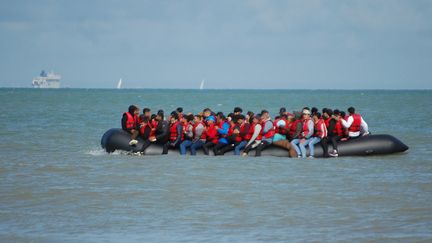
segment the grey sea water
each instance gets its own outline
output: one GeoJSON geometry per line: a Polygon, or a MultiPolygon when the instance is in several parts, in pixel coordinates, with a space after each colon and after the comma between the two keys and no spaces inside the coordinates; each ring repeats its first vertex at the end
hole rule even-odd
{"type": "Polygon", "coordinates": [[[373,91],[273,90],[116,90],[70,89],[48,90],[20,89],[0,89],[0,242],[110,242],[183,242],[206,241],[216,242],[359,241],[399,241],[403,242],[432,241],[432,154],[431,149],[432,91],[373,91]],[[305,106],[329,107],[344,109],[352,105],[363,115],[373,133],[392,134],[411,147],[407,153],[383,156],[304,160],[269,157],[260,158],[227,156],[223,157],[131,156],[119,153],[107,154],[100,148],[100,138],[108,128],[119,127],[121,115],[130,104],[149,107],[154,111],[163,109],[169,112],[179,106],[184,107],[185,111],[197,112],[206,107],[219,111],[230,112],[234,106],[241,106],[245,110],[258,111],[266,107],[274,116],[282,105],[289,110],[299,109],[305,106]]]}

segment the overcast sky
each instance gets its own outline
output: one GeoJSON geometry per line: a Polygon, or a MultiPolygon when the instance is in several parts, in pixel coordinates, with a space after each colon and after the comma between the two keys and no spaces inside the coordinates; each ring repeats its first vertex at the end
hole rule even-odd
{"type": "Polygon", "coordinates": [[[198,88],[202,79],[206,80],[205,88],[268,88],[301,89],[305,88],[376,89],[432,89],[432,0],[367,0],[333,1],[301,0],[297,1],[225,0],[209,1],[201,0],[151,1],[139,0],[135,1],[43,0],[34,1],[0,0],[0,87],[30,87],[32,78],[38,75],[42,69],[63,74],[62,85],[78,88],[112,88],[121,77],[125,88],[198,88]]]}

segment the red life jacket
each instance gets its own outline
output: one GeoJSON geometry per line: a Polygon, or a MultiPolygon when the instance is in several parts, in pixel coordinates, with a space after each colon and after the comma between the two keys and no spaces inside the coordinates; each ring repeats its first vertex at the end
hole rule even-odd
{"type": "MultiPolygon", "coordinates": [[[[248,141],[251,139],[252,135],[250,132],[251,128],[251,126],[249,126],[249,130],[248,133],[245,134],[242,138],[243,140],[248,141]]],[[[240,127],[240,133],[244,134],[246,126],[245,127],[246,122],[245,122],[241,124],[240,127]]]]}
{"type": "Polygon", "coordinates": [[[150,125],[149,123],[151,129],[150,136],[150,137],[154,137],[156,134],[156,128],[158,124],[158,123],[154,118],[150,123],[150,125]]]}
{"type": "MultiPolygon", "coordinates": [[[[196,129],[199,124],[203,124],[202,125],[205,129],[205,124],[202,122],[197,122],[193,124],[193,128],[192,129],[194,135],[194,139],[196,134],[196,129]]],[[[206,140],[206,133],[204,130],[201,134],[200,139],[206,140]]]]}
{"type": "Polygon", "coordinates": [[[349,132],[359,132],[361,127],[361,121],[362,117],[358,114],[352,114],[351,116],[353,117],[353,121],[351,125],[348,129],[349,132]]]}
{"type": "Polygon", "coordinates": [[[335,120],[335,126],[333,132],[333,134],[341,137],[343,135],[343,131],[341,121],[339,120],[340,121],[335,120]]]}
{"type": "Polygon", "coordinates": [[[188,131],[188,129],[191,124],[190,122],[185,122],[187,123],[182,123],[183,129],[183,133],[185,137],[188,131]]]}
{"type": "Polygon", "coordinates": [[[311,119],[306,119],[308,120],[303,120],[303,124],[302,131],[300,134],[300,138],[306,138],[306,136],[309,132],[308,121],[311,119]]]}
{"type": "Polygon", "coordinates": [[[317,123],[318,124],[315,124],[314,136],[316,137],[320,137],[321,139],[327,137],[327,128],[323,119],[319,119],[317,123]]]}
{"type": "Polygon", "coordinates": [[[261,124],[262,128],[261,132],[264,138],[272,138],[275,134],[275,126],[274,126],[272,121],[270,120],[268,120],[262,123],[261,124]],[[265,125],[267,122],[271,122],[272,126],[265,134],[264,131],[265,125]]]}
{"type": "Polygon", "coordinates": [[[296,132],[297,126],[299,122],[300,124],[301,120],[298,119],[296,120],[292,123],[290,128],[289,130],[289,134],[291,138],[293,137],[296,132]]]}
{"type": "Polygon", "coordinates": [[[212,143],[217,144],[218,142],[217,129],[216,129],[214,124],[210,124],[212,125],[208,125],[205,133],[206,135],[207,141],[211,141],[212,143]]]}
{"type": "Polygon", "coordinates": [[[139,132],[141,135],[145,135],[144,134],[146,127],[150,127],[151,130],[151,126],[150,123],[146,123],[140,127],[139,132]]]}
{"type": "Polygon", "coordinates": [[[328,128],[330,124],[330,120],[333,118],[330,117],[324,120],[326,128],[328,128]]]}
{"type": "Polygon", "coordinates": [[[136,129],[136,122],[137,124],[139,117],[138,119],[138,115],[133,115],[128,112],[123,113],[127,116],[126,125],[126,129],[136,129]]]}
{"type": "MultiPolygon", "coordinates": [[[[255,130],[255,126],[258,124],[252,123],[249,131],[249,132],[251,139],[253,135],[255,130]]],[[[260,132],[256,138],[255,140],[262,140],[262,133],[260,132]]]]}
{"type": "MultiPolygon", "coordinates": [[[[177,138],[177,127],[179,123],[180,125],[180,122],[178,121],[170,125],[170,141],[172,142],[176,140],[177,138]]],[[[184,138],[184,133],[182,133],[181,136],[181,140],[185,139],[184,138]]]]}

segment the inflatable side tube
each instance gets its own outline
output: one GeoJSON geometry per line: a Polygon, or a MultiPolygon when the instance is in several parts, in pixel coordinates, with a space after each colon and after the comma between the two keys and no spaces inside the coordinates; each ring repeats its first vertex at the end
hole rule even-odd
{"type": "MultiPolygon", "coordinates": [[[[371,135],[357,138],[342,142],[338,142],[338,150],[339,156],[357,156],[376,155],[398,153],[408,150],[408,147],[398,139],[390,135],[371,135]]],[[[129,146],[130,134],[120,129],[114,128],[107,131],[103,136],[101,140],[101,146],[109,153],[119,150],[130,152],[140,152],[143,145],[143,140],[138,138],[138,144],[134,146],[129,146]]],[[[263,151],[262,152],[262,156],[269,156],[288,157],[288,151],[282,148],[271,146],[263,151]]],[[[162,145],[152,144],[144,151],[145,155],[158,155],[162,154],[162,145]]],[[[315,157],[323,157],[323,152],[322,145],[319,143],[315,145],[315,157]]],[[[169,150],[170,154],[174,153],[179,154],[179,150],[169,150]]],[[[329,152],[333,150],[331,143],[329,143],[328,146],[329,152]]],[[[203,154],[202,150],[198,150],[196,154],[203,154]]],[[[256,153],[252,150],[249,155],[253,156],[256,153]]],[[[227,152],[226,155],[232,155],[234,152],[227,152]]]]}

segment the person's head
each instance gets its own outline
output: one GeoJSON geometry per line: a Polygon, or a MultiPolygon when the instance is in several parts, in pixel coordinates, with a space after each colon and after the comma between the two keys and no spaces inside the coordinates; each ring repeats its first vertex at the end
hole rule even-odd
{"type": "Polygon", "coordinates": [[[173,123],[177,122],[179,118],[178,114],[176,112],[172,112],[170,118],[170,122],[173,123]]]}
{"type": "Polygon", "coordinates": [[[312,115],[318,112],[318,108],[314,107],[312,107],[311,112],[312,115]]]}
{"type": "Polygon", "coordinates": [[[310,110],[306,109],[304,109],[302,113],[303,120],[304,119],[310,119],[311,115],[311,114],[310,110]]]}
{"type": "Polygon", "coordinates": [[[158,110],[156,117],[156,120],[160,121],[164,120],[164,111],[162,110],[158,110]]]}
{"type": "Polygon", "coordinates": [[[214,117],[212,116],[210,116],[206,118],[206,123],[209,125],[214,124],[216,121],[214,117]]]}
{"type": "Polygon", "coordinates": [[[151,110],[148,108],[144,108],[143,110],[143,114],[148,117],[152,116],[151,115],[151,110]]]}
{"type": "Polygon", "coordinates": [[[217,122],[221,122],[226,120],[226,119],[225,115],[221,112],[218,112],[217,115],[217,122]]]}
{"type": "Polygon", "coordinates": [[[230,122],[233,120],[234,120],[234,114],[233,113],[229,113],[227,117],[227,121],[230,122]]]}
{"type": "Polygon", "coordinates": [[[128,112],[133,115],[135,114],[139,114],[139,108],[135,105],[130,105],[128,109],[128,112]]]}
{"type": "Polygon", "coordinates": [[[248,111],[245,118],[246,118],[246,120],[250,123],[252,123],[253,118],[254,114],[252,111],[248,111]]]}
{"type": "Polygon", "coordinates": [[[202,115],[198,115],[200,114],[194,116],[194,122],[197,123],[201,122],[203,118],[202,115]]]}
{"type": "Polygon", "coordinates": [[[286,108],[285,107],[281,107],[279,111],[279,115],[282,116],[285,114],[286,114],[286,108]]]}
{"type": "Polygon", "coordinates": [[[296,120],[300,120],[302,117],[302,113],[298,111],[295,111],[293,112],[294,116],[295,121],[296,120]]]}
{"type": "Polygon", "coordinates": [[[212,112],[210,108],[205,108],[203,111],[203,116],[205,117],[209,117],[210,116],[212,112]]]}
{"type": "Polygon", "coordinates": [[[341,110],[340,115],[342,118],[345,118],[346,114],[343,110],[342,112],[341,110]]]}
{"type": "Polygon", "coordinates": [[[183,112],[183,108],[182,107],[178,107],[176,110],[177,113],[181,114],[183,112]]]}
{"type": "Polygon", "coordinates": [[[261,119],[267,119],[271,116],[269,116],[269,112],[266,110],[262,110],[261,113],[261,119]]]}
{"type": "Polygon", "coordinates": [[[260,115],[257,115],[253,116],[253,118],[252,123],[256,124],[260,123],[261,117],[260,115]]]}
{"type": "Polygon", "coordinates": [[[156,119],[157,114],[156,116],[156,114],[152,114],[150,118],[152,120],[156,119]]]}
{"type": "Polygon", "coordinates": [[[322,116],[324,119],[329,119],[327,118],[332,117],[333,112],[332,109],[328,108],[326,108],[323,113],[322,116]]]}
{"type": "Polygon", "coordinates": [[[240,114],[244,111],[239,107],[235,107],[233,111],[233,113],[237,115],[238,114],[240,114]]]}
{"type": "Polygon", "coordinates": [[[355,114],[355,108],[353,107],[349,107],[347,110],[350,115],[355,114]]]}
{"type": "Polygon", "coordinates": [[[320,118],[321,120],[321,113],[317,112],[314,114],[313,115],[313,119],[316,124],[320,118]]]}
{"type": "Polygon", "coordinates": [[[340,117],[341,115],[340,110],[336,109],[333,111],[333,117],[340,117]]]}
{"type": "Polygon", "coordinates": [[[194,115],[193,114],[189,114],[185,116],[184,117],[186,121],[186,122],[190,122],[194,120],[194,115]]]}
{"type": "Polygon", "coordinates": [[[241,115],[238,115],[236,116],[236,120],[238,124],[243,124],[245,120],[245,116],[240,114],[241,115]]]}
{"type": "Polygon", "coordinates": [[[146,123],[149,122],[149,117],[143,114],[141,116],[140,114],[140,119],[142,123],[146,123]]]}
{"type": "Polygon", "coordinates": [[[287,120],[291,122],[295,120],[295,118],[294,114],[288,112],[286,115],[287,116],[287,120]]]}

